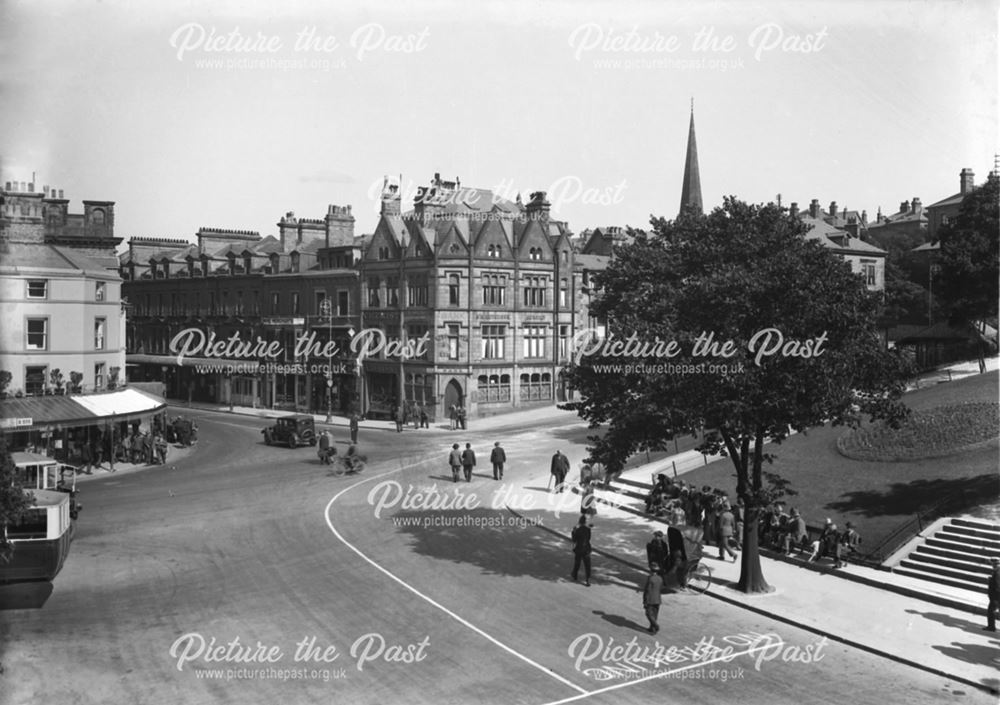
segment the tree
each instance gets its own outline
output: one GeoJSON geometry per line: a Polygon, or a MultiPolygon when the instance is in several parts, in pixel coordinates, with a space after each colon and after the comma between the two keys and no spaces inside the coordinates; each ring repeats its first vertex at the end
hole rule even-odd
{"type": "Polygon", "coordinates": [[[7,391],[12,380],[12,373],[5,370],[0,370],[0,399],[8,397],[7,391]]]}
{"type": "Polygon", "coordinates": [[[56,368],[50,371],[50,385],[55,388],[55,393],[58,395],[62,395],[64,389],[65,381],[60,369],[56,368]]]}
{"type": "Polygon", "coordinates": [[[7,540],[6,527],[17,522],[20,518],[34,503],[33,495],[23,490],[15,475],[15,467],[13,459],[7,447],[6,439],[0,433],[0,564],[8,562],[13,553],[14,544],[7,540]]]}
{"type": "Polygon", "coordinates": [[[997,320],[1000,295],[1000,219],[997,214],[1000,209],[1000,179],[994,171],[984,184],[970,193],[963,199],[958,216],[938,231],[940,244],[939,269],[934,281],[935,294],[945,305],[952,323],[980,323],[997,320]]]}
{"type": "Polygon", "coordinates": [[[746,507],[740,589],[750,593],[770,591],[760,568],[756,527],[761,510],[784,490],[785,481],[763,468],[774,457],[765,452],[765,442],[779,443],[791,433],[826,424],[859,424],[862,414],[897,422],[907,411],[898,401],[910,369],[904,359],[886,349],[875,326],[880,300],[840,257],[805,237],[803,222],[775,204],[749,205],[731,197],[707,216],[685,212],[676,221],[652,220],[653,234],[634,233],[634,242],[616,249],[616,257],[596,280],[601,292],[592,314],[608,320],[609,337],[602,343],[584,346],[569,373],[582,398],[575,408],[594,427],[607,425],[604,435],[592,437],[591,455],[612,467],[634,453],[680,435],[706,430],[699,450],[729,457],[736,470],[737,490],[746,507]],[[614,341],[632,343],[633,348],[613,348],[614,341]],[[638,348],[659,344],[658,351],[638,348]],[[639,368],[643,362],[660,367],[639,368]]]}
{"type": "Polygon", "coordinates": [[[75,371],[70,373],[70,393],[77,394],[81,393],[82,388],[83,374],[75,371]]]}

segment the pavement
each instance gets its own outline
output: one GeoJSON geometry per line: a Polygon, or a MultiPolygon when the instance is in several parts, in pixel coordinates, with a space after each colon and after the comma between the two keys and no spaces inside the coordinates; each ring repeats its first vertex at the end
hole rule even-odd
{"type": "MultiPolygon", "coordinates": [[[[851,565],[835,570],[829,565],[806,565],[800,560],[790,561],[761,556],[763,575],[774,588],[770,593],[749,595],[734,589],[741,570],[740,562],[723,561],[714,556],[716,549],[707,545],[704,561],[713,571],[713,584],[704,599],[718,599],[798,627],[838,642],[993,693],[1000,693],[1000,633],[984,632],[986,597],[877,569],[851,565]]],[[[645,545],[658,522],[636,513],[623,499],[599,490],[597,496],[603,500],[594,519],[595,581],[600,581],[601,560],[614,560],[645,572],[645,545]],[[613,540],[603,541],[601,523],[611,520],[617,528],[613,540]]],[[[549,406],[480,419],[469,419],[469,432],[488,433],[514,426],[540,428],[583,423],[574,414],[549,406]]],[[[651,475],[667,467],[676,467],[678,475],[707,462],[702,455],[689,451],[625,471],[623,478],[649,483],[651,475]]],[[[558,503],[553,507],[515,511],[525,516],[538,515],[546,530],[567,538],[578,506],[567,507],[579,500],[558,503]]],[[[281,416],[282,412],[236,406],[194,404],[191,408],[266,418],[281,416]]],[[[548,479],[547,463],[528,475],[515,479],[521,493],[537,495],[548,479]]],[[[434,424],[428,429],[406,428],[404,432],[435,436],[453,433],[447,422],[434,424]]],[[[377,430],[396,432],[393,422],[365,420],[360,423],[361,433],[377,430]]],[[[579,449],[566,448],[574,469],[583,461],[579,449]]],[[[168,465],[176,461],[194,449],[171,449],[168,465]]],[[[348,418],[336,416],[330,426],[348,426],[348,418]]],[[[119,465],[119,472],[134,472],[141,468],[119,465]]],[[[960,365],[949,377],[953,379],[966,372],[960,365]]],[[[325,425],[325,415],[315,415],[318,426],[325,425]]],[[[97,477],[108,472],[99,470],[93,475],[79,478],[97,477]]],[[[171,409],[182,414],[184,406],[171,409]]],[[[989,369],[997,368],[993,358],[989,369]]]]}

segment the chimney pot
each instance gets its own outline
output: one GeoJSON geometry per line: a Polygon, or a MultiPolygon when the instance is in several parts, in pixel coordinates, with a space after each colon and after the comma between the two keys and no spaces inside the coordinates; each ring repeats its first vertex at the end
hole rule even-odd
{"type": "Polygon", "coordinates": [[[902,201],[899,208],[900,213],[907,213],[909,210],[909,202],[905,201],[902,201]]]}
{"type": "Polygon", "coordinates": [[[810,216],[813,218],[818,218],[820,213],[820,208],[818,199],[812,199],[809,209],[810,216]]]}
{"type": "Polygon", "coordinates": [[[831,201],[829,209],[830,216],[836,217],[838,212],[838,207],[836,201],[831,201]]]}
{"type": "Polygon", "coordinates": [[[911,211],[914,213],[918,213],[922,210],[922,206],[920,198],[914,197],[911,202],[911,211]]]}
{"type": "Polygon", "coordinates": [[[792,202],[790,205],[790,215],[794,217],[798,216],[799,210],[797,202],[792,202]]]}
{"type": "Polygon", "coordinates": [[[863,210],[861,214],[861,220],[862,224],[867,224],[868,220],[867,219],[867,214],[866,210],[863,210]]]}

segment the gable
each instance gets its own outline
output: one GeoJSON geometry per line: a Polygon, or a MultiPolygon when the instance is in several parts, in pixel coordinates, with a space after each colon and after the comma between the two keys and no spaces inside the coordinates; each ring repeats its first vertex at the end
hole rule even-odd
{"type": "Polygon", "coordinates": [[[499,220],[489,219],[484,221],[475,238],[473,251],[476,258],[512,260],[514,254],[508,234],[499,220]]]}
{"type": "Polygon", "coordinates": [[[553,261],[552,249],[542,223],[533,219],[526,222],[520,235],[517,250],[517,258],[523,261],[553,261]]]}
{"type": "Polygon", "coordinates": [[[458,223],[462,221],[451,221],[449,227],[445,230],[443,234],[439,231],[439,244],[437,248],[438,257],[444,258],[451,257],[468,257],[468,250],[467,241],[460,229],[458,223]]]}
{"type": "MultiPolygon", "coordinates": [[[[365,250],[364,259],[368,261],[378,261],[388,259],[398,259],[400,246],[398,237],[394,230],[391,219],[383,216],[380,221],[365,250]]],[[[398,224],[402,226],[401,219],[398,224]]]]}

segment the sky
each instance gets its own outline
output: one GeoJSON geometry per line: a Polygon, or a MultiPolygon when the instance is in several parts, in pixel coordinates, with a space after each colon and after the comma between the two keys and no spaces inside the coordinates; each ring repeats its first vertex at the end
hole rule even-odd
{"type": "Polygon", "coordinates": [[[916,196],[926,205],[957,192],[962,167],[984,179],[1000,149],[998,126],[998,1],[830,0],[783,2],[504,1],[420,0],[358,3],[59,0],[44,3],[0,0],[0,182],[21,181],[63,189],[73,212],[82,212],[81,199],[116,201],[116,235],[192,239],[201,226],[275,233],[282,214],[322,219],[329,204],[353,206],[357,235],[375,230],[383,177],[401,178],[404,197],[435,175],[514,198],[546,190],[554,213],[575,232],[604,225],[646,226],[651,215],[673,218],[678,212],[691,102],[694,106],[703,199],[709,209],[731,194],[750,202],[810,203],[889,214],[916,196]]]}

